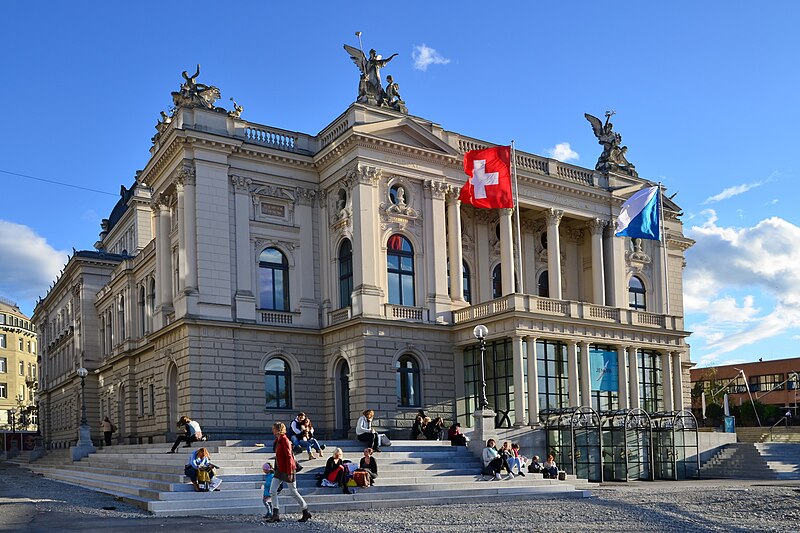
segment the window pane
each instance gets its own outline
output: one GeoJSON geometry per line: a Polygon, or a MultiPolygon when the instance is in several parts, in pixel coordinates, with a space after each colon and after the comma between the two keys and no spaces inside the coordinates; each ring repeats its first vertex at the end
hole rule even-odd
{"type": "Polygon", "coordinates": [[[406,275],[402,277],[402,304],[409,306],[415,306],[414,295],[413,276],[406,275]]]}
{"type": "Polygon", "coordinates": [[[397,305],[401,305],[399,274],[393,273],[388,273],[389,291],[389,303],[397,305]]]}

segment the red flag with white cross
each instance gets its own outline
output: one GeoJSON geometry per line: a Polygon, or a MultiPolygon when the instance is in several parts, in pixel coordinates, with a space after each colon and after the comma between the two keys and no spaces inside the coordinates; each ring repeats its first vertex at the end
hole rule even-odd
{"type": "Polygon", "coordinates": [[[463,203],[470,204],[477,208],[514,208],[512,191],[510,164],[510,146],[498,146],[485,149],[467,151],[464,157],[464,171],[470,177],[462,189],[459,198],[463,203]]]}

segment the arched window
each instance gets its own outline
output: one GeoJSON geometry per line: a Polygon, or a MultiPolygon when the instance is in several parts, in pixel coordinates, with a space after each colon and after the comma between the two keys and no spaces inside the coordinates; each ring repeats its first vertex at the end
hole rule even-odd
{"type": "Polygon", "coordinates": [[[123,342],[126,338],[125,323],[125,307],[124,296],[120,295],[118,303],[118,324],[119,338],[119,342],[123,342]]]}
{"type": "Polygon", "coordinates": [[[339,260],[339,288],[340,308],[349,307],[352,302],[353,280],[353,269],[352,246],[350,241],[345,239],[340,246],[338,258],[339,260]]]}
{"type": "Polygon", "coordinates": [[[397,371],[396,378],[397,405],[403,407],[417,407],[421,406],[420,390],[420,372],[419,365],[415,359],[411,356],[406,354],[400,357],[396,364],[397,371]]]}
{"type": "Polygon", "coordinates": [[[471,303],[471,295],[470,272],[469,267],[466,262],[463,262],[462,273],[462,279],[463,297],[466,302],[471,303]]]}
{"type": "Polygon", "coordinates": [[[542,297],[549,298],[549,276],[548,271],[544,270],[540,275],[538,279],[538,296],[542,297]]]}
{"type": "Polygon", "coordinates": [[[265,382],[266,408],[273,409],[291,409],[291,371],[289,365],[284,359],[276,357],[269,360],[265,366],[265,382]]]}
{"type": "Polygon", "coordinates": [[[502,296],[502,276],[501,265],[499,264],[495,266],[492,272],[492,298],[498,298],[502,296]]]}
{"type": "Polygon", "coordinates": [[[289,307],[288,262],[283,253],[274,248],[267,248],[261,252],[259,259],[259,271],[260,305],[262,309],[266,309],[282,311],[287,311],[289,307]]]}
{"type": "Polygon", "coordinates": [[[637,310],[646,311],[646,293],[644,285],[640,278],[636,276],[632,276],[629,282],[628,293],[629,291],[629,308],[637,310]]]}
{"type": "Polygon", "coordinates": [[[155,312],[155,300],[156,292],[155,279],[151,278],[149,283],[148,302],[148,330],[152,332],[153,326],[153,319],[155,312]]]}
{"type": "Polygon", "coordinates": [[[146,299],[145,290],[144,286],[140,286],[139,291],[139,297],[137,302],[139,313],[139,330],[140,336],[144,336],[147,330],[146,323],[146,299]]]}
{"type": "Polygon", "coordinates": [[[388,241],[387,259],[388,269],[389,303],[397,305],[415,306],[414,275],[414,258],[413,249],[409,241],[401,235],[392,235],[388,241]]]}

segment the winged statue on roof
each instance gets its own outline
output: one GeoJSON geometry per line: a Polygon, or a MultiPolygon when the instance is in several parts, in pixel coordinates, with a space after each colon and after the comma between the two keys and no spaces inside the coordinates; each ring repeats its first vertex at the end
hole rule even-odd
{"type": "MultiPolygon", "coordinates": [[[[371,49],[368,56],[360,49],[345,44],[344,48],[360,71],[359,88],[357,102],[371,105],[392,107],[398,110],[404,103],[399,96],[399,86],[392,81],[389,95],[383,87],[380,72],[398,53],[393,54],[385,59],[377,53],[375,49],[371,49]]],[[[360,31],[356,35],[360,38],[360,31]]]]}
{"type": "Polygon", "coordinates": [[[613,125],[609,120],[616,112],[608,110],[605,114],[606,119],[604,124],[599,118],[587,113],[584,114],[585,118],[589,121],[592,127],[593,131],[599,142],[603,147],[603,151],[598,160],[596,166],[596,170],[603,172],[610,171],[621,171],[633,175],[637,175],[635,168],[626,158],[627,146],[621,146],[621,135],[613,130],[613,125]]]}

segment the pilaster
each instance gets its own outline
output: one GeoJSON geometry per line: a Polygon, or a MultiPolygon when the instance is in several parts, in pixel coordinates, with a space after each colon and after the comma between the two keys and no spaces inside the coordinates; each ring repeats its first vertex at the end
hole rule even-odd
{"type": "Polygon", "coordinates": [[[550,207],[545,213],[547,225],[548,267],[549,297],[553,299],[562,299],[561,262],[561,253],[559,225],[565,212],[550,207]]]}

